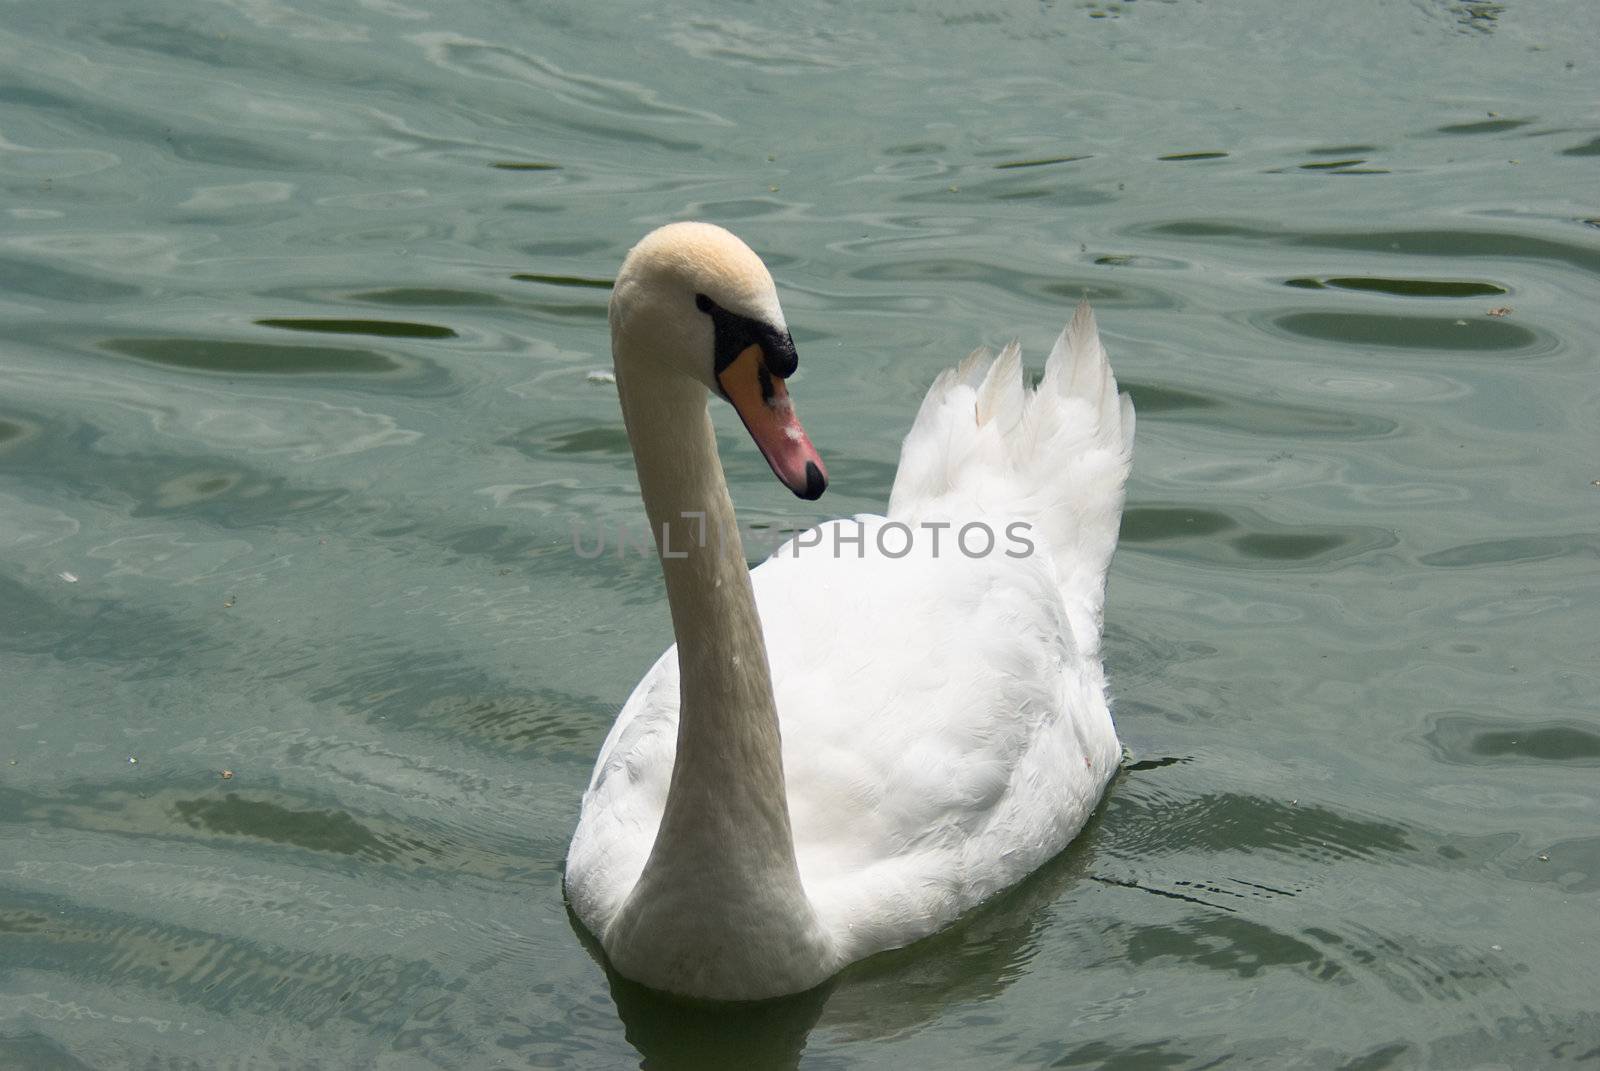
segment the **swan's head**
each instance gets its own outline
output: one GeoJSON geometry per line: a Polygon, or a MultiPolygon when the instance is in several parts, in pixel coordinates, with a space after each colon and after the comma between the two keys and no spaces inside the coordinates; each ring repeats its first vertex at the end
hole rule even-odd
{"type": "Polygon", "coordinates": [[[623,365],[647,362],[671,374],[687,377],[730,402],[778,478],[799,497],[816,500],[826,487],[826,471],[796,415],[783,381],[797,369],[798,359],[771,276],[758,256],[742,241],[721,227],[704,223],[674,223],[655,230],[638,243],[625,259],[612,293],[609,316],[620,383],[629,371],[623,365]]]}

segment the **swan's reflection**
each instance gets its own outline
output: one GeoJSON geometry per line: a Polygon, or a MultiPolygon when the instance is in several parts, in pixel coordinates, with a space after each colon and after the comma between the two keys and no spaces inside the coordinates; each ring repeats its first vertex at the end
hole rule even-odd
{"type": "Polygon", "coordinates": [[[834,980],[801,994],[769,1001],[731,1004],[703,1004],[683,1002],[625,980],[607,968],[612,995],[624,1024],[627,1040],[644,1056],[640,1066],[654,1071],[714,1071],[718,1069],[762,1071],[797,1068],[811,1031],[824,1011],[836,984],[834,980]]]}
{"type": "Polygon", "coordinates": [[[732,1068],[766,1071],[797,1068],[812,1030],[819,1028],[847,1039],[868,1040],[898,1035],[935,1019],[952,1005],[995,998],[1025,972],[1047,923],[1047,908],[1086,874],[1104,807],[1067,850],[1015,887],[940,932],[910,946],[872,956],[811,991],[778,1000],[736,1004],[691,1004],[632,983],[613,972],[598,946],[569,913],[569,921],[606,972],[627,1039],[643,1056],[641,1067],[656,1071],[732,1068]]]}

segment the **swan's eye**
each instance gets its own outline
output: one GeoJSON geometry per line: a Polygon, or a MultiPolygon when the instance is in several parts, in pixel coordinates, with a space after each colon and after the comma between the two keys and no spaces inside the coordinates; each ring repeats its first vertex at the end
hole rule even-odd
{"type": "Polygon", "coordinates": [[[713,307],[713,303],[704,293],[697,293],[695,297],[696,308],[703,313],[710,313],[713,307]]]}

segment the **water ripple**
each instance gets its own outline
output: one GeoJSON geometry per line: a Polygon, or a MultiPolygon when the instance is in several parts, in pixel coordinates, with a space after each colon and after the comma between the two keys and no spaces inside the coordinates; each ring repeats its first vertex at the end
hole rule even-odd
{"type": "Polygon", "coordinates": [[[1408,316],[1346,312],[1300,311],[1273,314],[1261,321],[1273,330],[1311,340],[1353,346],[1449,351],[1454,353],[1531,351],[1537,353],[1554,350],[1554,340],[1535,331],[1499,319],[1408,316]]]}
{"type": "Polygon", "coordinates": [[[1210,243],[1264,244],[1284,247],[1373,253],[1386,256],[1445,257],[1455,260],[1486,259],[1523,259],[1547,263],[1561,263],[1589,274],[1600,275],[1600,246],[1572,241],[1565,241],[1506,231],[1478,231],[1459,229],[1371,231],[1297,231],[1287,228],[1273,229],[1236,223],[1195,220],[1146,225],[1134,228],[1132,232],[1179,241],[1203,241],[1210,243]]]}
{"type": "Polygon", "coordinates": [[[1600,767],[1600,734],[1592,725],[1564,722],[1517,722],[1473,715],[1437,715],[1426,739],[1440,761],[1461,765],[1510,767],[1547,764],[1580,767],[1600,767]]]}
{"type": "Polygon", "coordinates": [[[398,1066],[927,1066],[1541,1066],[1593,1059],[1600,1023],[1584,1003],[1600,856],[1595,830],[1593,423],[1600,214],[1587,190],[1600,139],[1582,97],[1581,0],[1519,5],[1440,0],[1319,11],[1321,35],[1269,4],[926,7],[423,6],[410,0],[155,0],[139,5],[24,5],[0,29],[0,320],[0,1020],[0,1065],[25,1067],[398,1066]],[[671,634],[611,383],[604,311],[618,262],[648,226],[697,214],[733,223],[771,265],[803,355],[800,407],[836,478],[820,513],[797,511],[729,412],[714,409],[733,495],[756,546],[826,515],[883,507],[902,436],[933,376],[974,346],[1020,333],[1036,361],[1080,297],[1092,298],[1141,431],[1104,637],[1119,730],[1133,753],[1080,840],[1038,874],[930,941],[863,963],[798,1001],[701,1015],[610,978],[568,927],[559,866],[590,765],[621,698],[671,634]]]}
{"type": "Polygon", "coordinates": [[[1238,567],[1279,569],[1303,563],[1323,567],[1397,545],[1395,533],[1372,526],[1336,526],[1322,527],[1277,525],[1256,513],[1239,507],[1226,511],[1174,506],[1136,505],[1125,510],[1119,543],[1139,552],[1238,567]]]}

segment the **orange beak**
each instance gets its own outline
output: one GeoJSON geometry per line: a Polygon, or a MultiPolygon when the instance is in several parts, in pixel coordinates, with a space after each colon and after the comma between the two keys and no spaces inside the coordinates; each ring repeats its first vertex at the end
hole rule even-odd
{"type": "Polygon", "coordinates": [[[771,372],[761,345],[750,345],[716,375],[722,391],[736,409],[748,431],[775,474],[790,490],[803,499],[814,500],[820,497],[827,485],[826,469],[799,421],[782,379],[771,372]]]}

